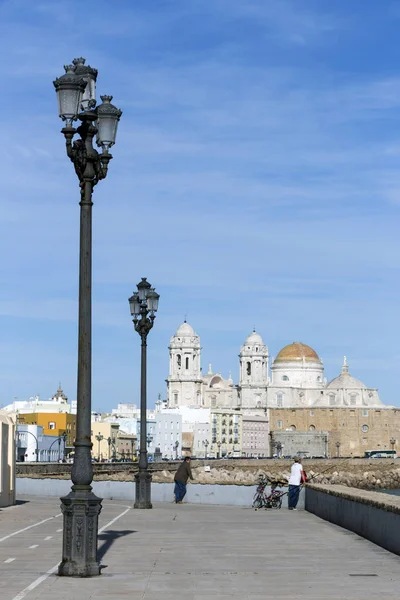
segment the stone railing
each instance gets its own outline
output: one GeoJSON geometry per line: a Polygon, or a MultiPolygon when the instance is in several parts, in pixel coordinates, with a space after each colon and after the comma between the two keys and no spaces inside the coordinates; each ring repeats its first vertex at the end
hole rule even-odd
{"type": "Polygon", "coordinates": [[[307,511],[312,513],[323,519],[352,531],[359,535],[396,554],[400,554],[400,497],[382,493],[351,488],[339,485],[328,486],[315,484],[308,484],[306,488],[305,507],[307,511]]]}

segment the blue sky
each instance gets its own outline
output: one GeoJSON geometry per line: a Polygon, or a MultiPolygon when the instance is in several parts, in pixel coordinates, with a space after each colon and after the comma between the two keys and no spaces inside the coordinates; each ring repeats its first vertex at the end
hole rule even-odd
{"type": "Polygon", "coordinates": [[[239,346],[255,325],[274,356],[285,345],[297,339],[314,347],[323,359],[328,380],[340,371],[343,355],[347,355],[351,373],[371,387],[378,387],[384,402],[398,405],[399,342],[400,65],[400,2],[367,0],[324,2],[308,0],[143,0],[97,1],[95,5],[69,0],[0,0],[0,51],[2,55],[2,127],[0,197],[1,256],[0,271],[0,405],[36,394],[51,397],[60,382],[71,400],[76,396],[79,191],[73,168],[66,157],[52,81],[74,57],[83,56],[99,70],[97,91],[114,95],[114,103],[124,111],[107,179],[99,183],[94,194],[93,409],[109,410],[119,402],[139,401],[139,339],[131,324],[127,300],[141,277],[146,275],[161,295],[159,313],[149,339],[149,405],[164,392],[168,366],[168,341],[185,316],[202,338],[204,371],[209,362],[226,376],[230,369],[237,382],[239,346]]]}

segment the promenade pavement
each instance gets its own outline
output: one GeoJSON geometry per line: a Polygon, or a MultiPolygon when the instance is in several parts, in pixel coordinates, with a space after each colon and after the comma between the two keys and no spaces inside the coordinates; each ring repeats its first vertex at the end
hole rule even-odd
{"type": "Polygon", "coordinates": [[[398,600],[400,596],[400,558],[352,533],[330,524],[304,511],[255,511],[250,508],[192,505],[158,504],[151,510],[134,510],[126,502],[104,501],[100,522],[99,550],[103,567],[101,576],[88,579],[60,578],[56,575],[56,566],[60,559],[62,524],[58,500],[53,498],[26,497],[24,503],[0,511],[0,600],[139,600],[249,600],[310,598],[315,599],[387,599],[398,600]]]}

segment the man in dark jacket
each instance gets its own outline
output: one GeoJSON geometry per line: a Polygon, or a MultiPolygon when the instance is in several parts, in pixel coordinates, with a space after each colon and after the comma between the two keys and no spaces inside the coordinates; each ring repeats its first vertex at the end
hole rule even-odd
{"type": "Polygon", "coordinates": [[[183,499],[186,494],[186,485],[189,478],[193,480],[191,468],[191,458],[187,456],[184,460],[180,465],[174,477],[175,485],[174,493],[175,497],[175,502],[178,504],[182,504],[183,499]]]}

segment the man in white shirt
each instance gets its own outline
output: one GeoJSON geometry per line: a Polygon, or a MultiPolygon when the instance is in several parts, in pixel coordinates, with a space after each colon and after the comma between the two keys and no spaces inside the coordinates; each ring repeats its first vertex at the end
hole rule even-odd
{"type": "Polygon", "coordinates": [[[291,473],[289,479],[288,506],[289,510],[295,510],[299,499],[300,490],[300,486],[304,479],[304,475],[300,457],[297,457],[293,460],[295,461],[291,468],[291,473]]]}

